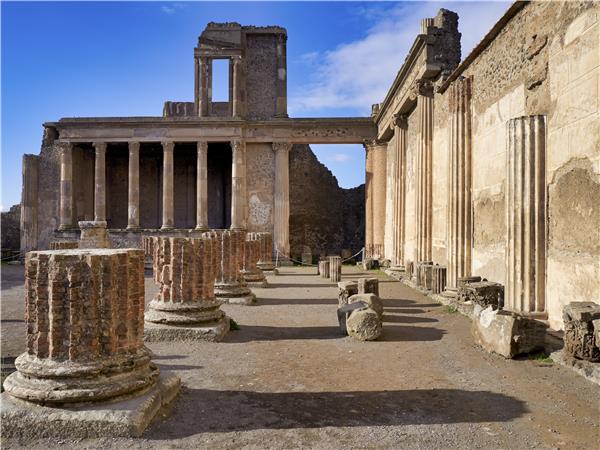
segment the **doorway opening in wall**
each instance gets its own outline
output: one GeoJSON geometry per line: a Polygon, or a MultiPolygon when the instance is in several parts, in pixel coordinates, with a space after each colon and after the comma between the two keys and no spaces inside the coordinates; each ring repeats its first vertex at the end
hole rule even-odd
{"type": "Polygon", "coordinates": [[[212,59],[212,102],[221,102],[228,103],[230,100],[230,64],[229,59],[212,59]]]}
{"type": "Polygon", "coordinates": [[[231,185],[232,151],[230,143],[226,142],[210,142],[208,145],[207,164],[208,204],[208,224],[211,229],[218,229],[229,228],[231,225],[231,185]]]}
{"type": "Polygon", "coordinates": [[[311,144],[309,145],[295,145],[290,155],[290,253],[293,259],[299,259],[309,248],[314,262],[319,256],[332,255],[342,255],[348,257],[360,251],[364,243],[364,210],[365,152],[361,144],[311,144]]]}

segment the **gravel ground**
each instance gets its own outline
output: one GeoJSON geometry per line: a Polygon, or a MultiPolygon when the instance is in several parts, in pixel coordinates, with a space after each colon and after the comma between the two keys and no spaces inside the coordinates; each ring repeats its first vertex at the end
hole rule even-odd
{"type": "MultiPolygon", "coordinates": [[[[336,317],[337,291],[333,284],[314,275],[314,269],[288,267],[278,277],[270,277],[271,288],[254,290],[259,300],[256,306],[224,305],[224,311],[238,322],[241,330],[232,332],[220,343],[159,343],[149,345],[160,368],[177,372],[185,386],[171,411],[166,412],[138,439],[43,440],[35,441],[2,440],[2,448],[62,449],[221,448],[411,448],[572,448],[599,449],[600,433],[600,388],[563,367],[536,360],[508,360],[483,352],[472,344],[469,320],[381,274],[380,293],[385,303],[384,334],[380,341],[363,343],[339,336],[336,317]]],[[[24,350],[22,266],[2,266],[2,355],[5,365],[24,350]]],[[[344,266],[344,278],[357,278],[359,269],[344,266]]],[[[151,280],[146,277],[147,300],[156,292],[151,280]]]]}

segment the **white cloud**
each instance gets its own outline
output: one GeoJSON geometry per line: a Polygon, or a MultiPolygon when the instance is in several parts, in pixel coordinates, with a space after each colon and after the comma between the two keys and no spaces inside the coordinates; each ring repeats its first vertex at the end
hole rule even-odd
{"type": "Polygon", "coordinates": [[[308,83],[291,91],[289,105],[290,112],[294,115],[300,115],[307,112],[321,112],[331,109],[346,108],[359,115],[368,115],[372,104],[383,100],[397,72],[400,68],[419,30],[421,18],[434,17],[441,6],[459,13],[459,30],[462,34],[462,57],[466,55],[500,17],[510,4],[503,2],[492,2],[478,3],[468,2],[456,3],[424,2],[403,4],[385,9],[378,5],[358,11],[365,21],[372,23],[364,38],[339,45],[336,49],[324,53],[308,52],[301,58],[314,69],[313,76],[308,83]]]}
{"type": "Polygon", "coordinates": [[[327,157],[328,160],[335,162],[345,162],[349,161],[353,159],[352,156],[344,153],[337,153],[327,157]]]}
{"type": "Polygon", "coordinates": [[[172,3],[174,4],[166,5],[162,5],[160,9],[161,9],[162,12],[166,14],[171,15],[175,14],[178,10],[185,8],[185,5],[182,3],[172,3]]]}

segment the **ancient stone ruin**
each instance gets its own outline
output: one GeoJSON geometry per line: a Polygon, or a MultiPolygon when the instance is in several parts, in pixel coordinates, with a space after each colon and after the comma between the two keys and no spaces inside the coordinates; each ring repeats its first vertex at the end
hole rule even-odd
{"type": "Polygon", "coordinates": [[[197,339],[213,341],[220,341],[229,329],[229,320],[220,308],[221,300],[216,299],[214,291],[215,280],[220,262],[221,254],[220,243],[215,233],[203,233],[201,237],[193,238],[163,237],[153,237],[153,249],[156,253],[154,271],[159,290],[155,299],[150,302],[148,311],[144,316],[147,323],[145,332],[147,340],[178,340],[197,339]]]}
{"type": "Polygon", "coordinates": [[[239,304],[250,305],[256,302],[256,297],[248,287],[244,277],[243,271],[245,254],[246,236],[246,231],[230,230],[217,230],[211,232],[212,236],[217,240],[217,255],[220,255],[217,261],[217,272],[214,289],[216,297],[223,302],[239,304]]]}
{"type": "Polygon", "coordinates": [[[259,268],[258,264],[261,257],[261,252],[262,240],[260,234],[252,232],[247,234],[245,243],[244,256],[244,262],[242,272],[244,280],[249,286],[262,287],[267,287],[268,283],[264,272],[259,268]]]}
{"type": "Polygon", "coordinates": [[[28,253],[25,264],[25,275],[27,338],[27,351],[16,359],[17,372],[10,375],[4,382],[2,417],[4,434],[18,436],[25,427],[37,427],[39,435],[54,435],[61,430],[53,429],[53,421],[48,419],[48,414],[57,412],[13,402],[10,396],[37,404],[70,409],[59,409],[63,421],[77,423],[76,436],[121,434],[140,433],[150,421],[162,404],[172,400],[179,388],[179,379],[172,376],[161,380],[160,371],[151,361],[150,353],[144,345],[144,297],[143,252],[137,249],[103,250],[70,250],[38,251],[28,253]],[[132,423],[132,416],[115,414],[102,416],[102,402],[137,397],[143,396],[143,403],[123,405],[123,412],[139,414],[142,420],[132,423]],[[96,422],[90,420],[94,415],[94,408],[78,409],[77,404],[98,404],[96,422]]]}

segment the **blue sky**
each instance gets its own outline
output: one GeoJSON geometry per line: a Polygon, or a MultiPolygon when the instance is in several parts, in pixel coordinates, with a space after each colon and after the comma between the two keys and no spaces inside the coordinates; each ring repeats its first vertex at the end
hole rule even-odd
{"type": "MultiPolygon", "coordinates": [[[[201,31],[208,21],[236,21],[244,24],[285,26],[288,31],[288,108],[291,117],[346,116],[369,115],[371,104],[382,100],[418,31],[420,18],[433,16],[441,6],[459,12],[463,42],[463,58],[510,5],[504,2],[288,2],[244,3],[172,2],[4,2],[0,4],[1,19],[2,209],[19,202],[21,187],[21,158],[24,153],[39,153],[43,122],[74,116],[159,116],[165,100],[191,101],[193,97],[193,48],[201,31]]],[[[364,182],[364,152],[360,146],[314,145],[318,159],[331,169],[342,187],[352,187],[364,182]]]]}

